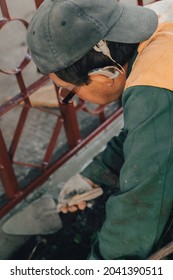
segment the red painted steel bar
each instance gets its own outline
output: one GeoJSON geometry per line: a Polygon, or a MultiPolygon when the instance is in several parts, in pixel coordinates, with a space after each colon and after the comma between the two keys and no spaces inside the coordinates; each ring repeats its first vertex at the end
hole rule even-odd
{"type": "Polygon", "coordinates": [[[37,8],[38,8],[44,0],[35,0],[36,9],[37,8]]]}
{"type": "Polygon", "coordinates": [[[137,1],[139,6],[143,6],[144,4],[143,5],[143,0],[139,0],[137,1]]]}
{"type": "Polygon", "coordinates": [[[8,155],[8,154],[3,136],[1,130],[0,131],[0,175],[3,185],[4,189],[6,194],[9,199],[13,199],[19,191],[19,186],[14,172],[10,158],[8,155]]]}
{"type": "Polygon", "coordinates": [[[77,119],[76,114],[73,103],[72,103],[68,105],[62,104],[59,105],[62,116],[64,120],[64,126],[68,143],[70,148],[72,148],[76,146],[81,140],[79,128],[77,119]]]}
{"type": "Polygon", "coordinates": [[[28,106],[24,106],[18,122],[17,125],[12,141],[9,149],[9,154],[11,159],[13,159],[15,153],[17,149],[18,143],[19,145],[20,138],[22,134],[22,132],[24,128],[25,122],[26,122],[29,111],[29,107],[28,106]]]}
{"type": "Polygon", "coordinates": [[[56,124],[51,138],[46,152],[44,158],[42,165],[44,169],[45,168],[48,166],[48,165],[51,157],[53,153],[53,151],[59,135],[60,135],[61,128],[63,123],[63,118],[58,118],[58,119],[56,124]]]}
{"type": "MultiPolygon", "coordinates": [[[[145,1],[143,0],[137,0],[137,4],[140,6],[144,6],[145,5],[145,1]]],[[[150,1],[150,4],[154,2],[161,1],[159,0],[152,0],[154,1],[150,1]]]]}
{"type": "Polygon", "coordinates": [[[10,16],[8,10],[8,9],[7,5],[6,0],[1,0],[0,3],[0,9],[1,7],[3,17],[8,18],[9,20],[10,16]]]}

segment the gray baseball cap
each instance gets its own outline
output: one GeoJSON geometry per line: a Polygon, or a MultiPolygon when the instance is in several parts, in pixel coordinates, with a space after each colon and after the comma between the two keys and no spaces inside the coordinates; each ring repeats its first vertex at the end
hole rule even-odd
{"type": "Polygon", "coordinates": [[[143,7],[132,5],[123,5],[115,0],[45,0],[38,9],[30,22],[27,34],[27,41],[33,59],[38,68],[42,73],[46,74],[63,69],[71,65],[80,59],[98,43],[101,39],[115,42],[130,43],[138,43],[147,39],[153,34],[157,27],[158,19],[154,11],[143,7]]]}

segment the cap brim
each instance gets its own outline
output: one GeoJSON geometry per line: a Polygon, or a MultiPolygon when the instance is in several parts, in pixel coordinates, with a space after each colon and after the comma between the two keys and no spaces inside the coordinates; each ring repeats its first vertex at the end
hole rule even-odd
{"type": "Polygon", "coordinates": [[[155,12],[151,9],[139,6],[126,5],[122,5],[123,7],[122,13],[118,20],[115,24],[110,30],[104,37],[103,39],[110,41],[125,43],[138,43],[147,40],[155,31],[157,27],[158,23],[158,18],[155,12]]]}

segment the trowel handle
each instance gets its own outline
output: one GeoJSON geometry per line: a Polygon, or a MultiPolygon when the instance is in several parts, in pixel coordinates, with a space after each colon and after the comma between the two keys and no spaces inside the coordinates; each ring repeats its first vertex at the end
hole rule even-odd
{"type": "Polygon", "coordinates": [[[68,206],[72,206],[77,204],[81,201],[89,201],[94,199],[102,195],[103,193],[103,192],[102,188],[98,187],[94,188],[88,191],[81,194],[77,194],[72,197],[68,202],[68,206]]]}

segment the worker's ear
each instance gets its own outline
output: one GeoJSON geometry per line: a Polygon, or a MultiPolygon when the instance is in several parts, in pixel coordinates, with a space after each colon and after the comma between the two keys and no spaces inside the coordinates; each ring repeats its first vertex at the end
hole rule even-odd
{"type": "Polygon", "coordinates": [[[94,75],[90,75],[90,80],[94,83],[100,83],[104,84],[108,86],[112,86],[114,82],[114,80],[107,77],[103,75],[97,74],[92,74],[94,75]]]}

